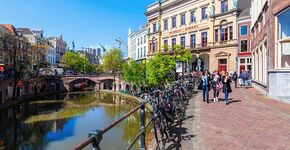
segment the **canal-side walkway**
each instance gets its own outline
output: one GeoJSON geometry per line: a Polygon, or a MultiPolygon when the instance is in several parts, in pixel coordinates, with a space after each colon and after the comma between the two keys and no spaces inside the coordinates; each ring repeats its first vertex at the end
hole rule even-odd
{"type": "MultiPolygon", "coordinates": [[[[198,92],[190,99],[188,107],[186,111],[187,116],[182,125],[172,127],[170,133],[173,140],[166,144],[166,150],[173,150],[234,150],[290,150],[290,104],[281,103],[262,95],[256,90],[252,88],[247,89],[241,88],[233,89],[233,93],[230,94],[230,104],[226,105],[223,101],[223,93],[220,94],[220,101],[215,103],[212,102],[208,104],[202,101],[202,91],[198,92]]],[[[212,91],[210,91],[210,100],[213,100],[212,91]]]]}
{"type": "MultiPolygon", "coordinates": [[[[261,95],[259,92],[252,88],[248,89],[241,88],[233,89],[233,93],[230,94],[231,102],[229,105],[225,105],[225,103],[221,101],[217,103],[212,103],[208,104],[203,102],[200,102],[198,107],[199,109],[200,118],[198,136],[200,138],[199,147],[195,147],[194,149],[218,150],[220,149],[225,150],[278,150],[290,150],[290,105],[281,103],[261,95]]],[[[203,93],[198,93],[197,100],[201,101],[201,94],[203,93]]],[[[219,96],[223,98],[223,93],[219,96]]],[[[210,91],[210,95],[212,96],[212,91],[210,91]]]]}

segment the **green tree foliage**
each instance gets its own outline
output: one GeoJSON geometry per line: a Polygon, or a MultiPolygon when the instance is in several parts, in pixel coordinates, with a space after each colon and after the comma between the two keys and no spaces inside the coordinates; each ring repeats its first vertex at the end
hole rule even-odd
{"type": "Polygon", "coordinates": [[[103,66],[104,72],[111,73],[115,74],[116,73],[122,70],[123,58],[122,53],[120,49],[114,49],[116,48],[112,49],[106,52],[103,57],[104,61],[103,66]]]}
{"type": "Polygon", "coordinates": [[[163,85],[173,80],[174,78],[174,76],[172,76],[172,72],[176,71],[175,70],[175,68],[176,62],[174,58],[168,55],[163,55],[159,53],[155,55],[154,58],[150,59],[147,65],[147,79],[149,84],[154,86],[159,85],[163,85]]]}
{"type": "Polygon", "coordinates": [[[86,57],[80,55],[80,54],[70,51],[66,53],[65,52],[64,58],[63,56],[62,62],[65,66],[66,68],[76,70],[74,71],[86,73],[90,73],[95,71],[95,68],[89,61],[86,57]]]}
{"type": "Polygon", "coordinates": [[[123,69],[123,77],[125,81],[133,85],[138,88],[145,84],[146,66],[144,63],[137,63],[137,61],[133,60],[132,62],[131,60],[129,64],[125,63],[124,62],[123,69]]]}
{"type": "Polygon", "coordinates": [[[104,72],[108,73],[112,73],[114,77],[114,90],[116,90],[116,86],[115,79],[116,74],[121,72],[122,70],[123,60],[122,51],[119,49],[114,48],[106,52],[103,57],[104,62],[103,64],[103,68],[104,72]]]}

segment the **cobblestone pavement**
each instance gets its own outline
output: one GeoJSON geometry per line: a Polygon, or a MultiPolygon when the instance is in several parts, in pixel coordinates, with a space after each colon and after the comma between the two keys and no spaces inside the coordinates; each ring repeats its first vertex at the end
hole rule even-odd
{"type": "MultiPolygon", "coordinates": [[[[220,94],[221,101],[217,103],[211,103],[209,104],[202,102],[201,93],[195,98],[201,102],[195,108],[199,108],[199,112],[196,113],[200,115],[200,123],[196,124],[200,129],[196,132],[199,140],[196,147],[193,149],[212,150],[290,150],[290,105],[281,103],[261,95],[259,92],[252,88],[248,89],[241,88],[233,89],[233,93],[230,94],[231,102],[228,106],[222,101],[223,93],[220,94]]],[[[212,100],[212,91],[210,91],[211,98],[212,100]]]]}

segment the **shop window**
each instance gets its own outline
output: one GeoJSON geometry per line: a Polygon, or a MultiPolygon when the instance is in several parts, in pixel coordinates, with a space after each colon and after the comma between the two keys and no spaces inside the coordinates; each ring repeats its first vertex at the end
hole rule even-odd
{"type": "Polygon", "coordinates": [[[242,40],[240,44],[241,46],[241,52],[247,52],[248,51],[248,47],[247,40],[242,40]]]}
{"type": "Polygon", "coordinates": [[[280,51],[281,49],[281,67],[284,68],[286,68],[284,67],[290,68],[290,24],[289,20],[290,12],[290,8],[287,9],[287,10],[283,12],[279,15],[278,16],[279,30],[278,28],[279,38],[278,36],[280,51]]]}

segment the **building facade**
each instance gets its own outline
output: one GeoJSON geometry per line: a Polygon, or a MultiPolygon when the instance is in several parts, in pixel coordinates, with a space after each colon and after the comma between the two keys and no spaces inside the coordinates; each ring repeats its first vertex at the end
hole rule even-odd
{"type": "MultiPolygon", "coordinates": [[[[27,53],[30,48],[30,44],[26,38],[16,32],[16,30],[14,26],[10,24],[2,24],[4,25],[0,25],[0,79],[0,104],[5,102],[8,99],[12,98],[13,88],[13,78],[15,74],[15,70],[17,66],[18,70],[20,68],[25,68],[28,61],[27,53]],[[15,61],[12,60],[14,59],[15,61]]],[[[24,94],[25,89],[23,85],[23,80],[16,81],[22,84],[17,84],[16,91],[16,96],[20,96],[24,94]]],[[[23,76],[24,76],[28,74],[23,74],[23,76]]]]}
{"type": "Polygon", "coordinates": [[[48,40],[53,46],[56,50],[56,62],[58,65],[61,61],[63,56],[66,52],[67,48],[67,44],[66,43],[63,39],[61,35],[60,37],[52,37],[48,38],[48,40]]]}
{"type": "Polygon", "coordinates": [[[196,70],[199,60],[201,60],[201,70],[208,70],[212,71],[217,70],[222,70],[232,72],[236,71],[236,57],[237,35],[236,33],[237,29],[237,0],[202,0],[204,1],[196,0],[164,0],[152,4],[148,6],[146,14],[147,16],[148,40],[148,56],[153,56],[158,52],[172,54],[172,47],[178,44],[190,49],[193,54],[193,59],[191,65],[193,70],[196,70]],[[164,45],[169,46],[169,51],[164,50],[164,45]]]}
{"type": "Polygon", "coordinates": [[[147,30],[145,26],[141,26],[138,31],[134,32],[131,32],[131,29],[129,29],[128,42],[128,58],[130,55],[130,59],[135,60],[136,60],[139,62],[143,61],[141,60],[146,60],[147,56],[148,45],[147,42],[147,30]]]}
{"type": "Polygon", "coordinates": [[[238,38],[237,58],[237,70],[238,74],[240,74],[242,70],[247,71],[251,71],[252,69],[252,63],[251,44],[251,15],[250,11],[251,7],[251,0],[240,0],[238,4],[238,9],[237,26],[238,32],[237,30],[238,38]]]}
{"type": "Polygon", "coordinates": [[[290,24],[289,20],[290,12],[290,0],[252,0],[252,24],[251,29],[252,35],[251,40],[252,38],[253,78],[253,82],[255,87],[259,89],[266,94],[277,99],[290,103],[290,36],[290,24]]]}
{"type": "Polygon", "coordinates": [[[48,42],[47,53],[45,57],[46,62],[49,63],[51,67],[55,67],[57,66],[56,61],[56,49],[57,48],[53,47],[52,43],[48,42]]]}

